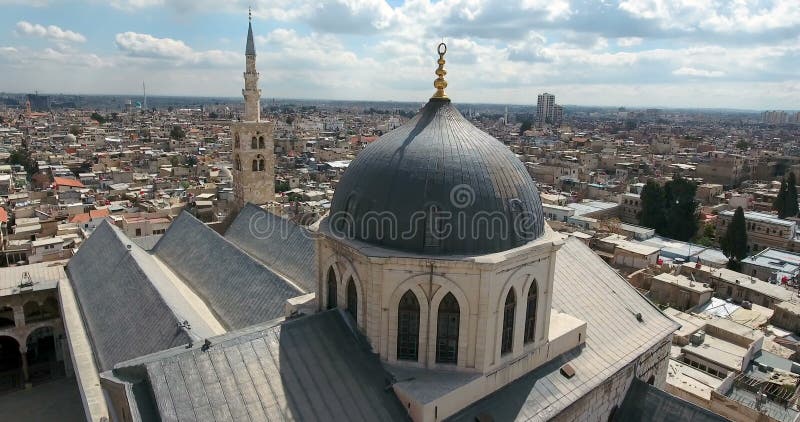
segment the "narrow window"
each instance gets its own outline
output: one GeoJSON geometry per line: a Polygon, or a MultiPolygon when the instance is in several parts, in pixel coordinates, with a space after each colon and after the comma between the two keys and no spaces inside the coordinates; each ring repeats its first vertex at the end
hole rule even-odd
{"type": "Polygon", "coordinates": [[[409,290],[402,297],[398,306],[398,326],[397,349],[397,359],[402,360],[418,361],[419,329],[420,307],[415,294],[409,290]]]}
{"type": "Polygon", "coordinates": [[[236,133],[234,137],[234,148],[238,149],[240,146],[240,137],[238,133],[236,133]]]}
{"type": "Polygon", "coordinates": [[[258,171],[258,160],[254,159],[252,162],[252,171],[258,171]]]}
{"type": "Polygon", "coordinates": [[[257,143],[257,139],[254,135],[251,140],[251,149],[257,149],[258,144],[257,143]]]}
{"type": "Polygon", "coordinates": [[[358,318],[358,296],[355,285],[354,281],[351,276],[351,278],[349,278],[346,290],[347,298],[347,305],[346,309],[348,313],[352,316],[353,320],[357,322],[358,318]]]}
{"type": "Polygon", "coordinates": [[[261,149],[265,148],[265,141],[263,136],[260,136],[258,139],[258,148],[261,149]]]}
{"type": "Polygon", "coordinates": [[[455,297],[449,292],[442,300],[439,306],[437,324],[436,363],[457,363],[460,314],[460,307],[455,297]]]}
{"type": "Polygon", "coordinates": [[[327,285],[327,309],[332,309],[337,307],[337,288],[335,270],[331,267],[328,272],[327,285]]]}
{"type": "Polygon", "coordinates": [[[537,282],[534,280],[529,290],[527,297],[527,302],[525,324],[524,343],[534,342],[535,338],[536,313],[537,309],[537,282]]]}
{"type": "Polygon", "coordinates": [[[501,354],[506,354],[512,351],[513,345],[514,319],[516,300],[513,287],[507,294],[503,311],[503,320],[501,344],[501,354]]]}

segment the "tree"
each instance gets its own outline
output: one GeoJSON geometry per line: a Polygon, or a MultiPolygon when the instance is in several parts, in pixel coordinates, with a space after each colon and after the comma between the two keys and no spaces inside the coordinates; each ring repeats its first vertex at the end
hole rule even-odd
{"type": "Polygon", "coordinates": [[[80,126],[75,125],[71,125],[69,129],[69,133],[77,137],[78,136],[81,134],[81,130],[80,126]]]}
{"type": "Polygon", "coordinates": [[[749,148],[751,146],[750,145],[747,141],[743,140],[739,140],[735,145],[737,149],[741,150],[745,150],[749,148]]]}
{"type": "Polygon", "coordinates": [[[781,182],[780,190],[773,204],[773,209],[777,211],[779,218],[784,218],[796,216],[798,213],[798,199],[796,183],[796,179],[794,173],[790,172],[781,182]]]}
{"type": "Polygon", "coordinates": [[[522,134],[532,128],[532,122],[529,120],[525,120],[521,125],[520,130],[519,128],[519,133],[522,134]]]}
{"type": "Polygon", "coordinates": [[[170,134],[170,138],[177,140],[183,140],[185,137],[185,133],[182,127],[177,125],[172,127],[170,134]]]}
{"type": "Polygon", "coordinates": [[[664,211],[665,203],[664,192],[661,186],[653,180],[648,180],[642,191],[640,196],[642,209],[639,215],[639,222],[641,226],[652,228],[659,232],[665,227],[665,216],[664,211]]]}
{"type": "Polygon", "coordinates": [[[788,216],[793,217],[798,215],[798,196],[797,191],[795,174],[793,172],[789,172],[787,179],[787,193],[785,207],[786,212],[788,216]]]}
{"type": "Polygon", "coordinates": [[[96,112],[93,112],[90,118],[96,121],[100,124],[102,124],[106,123],[106,119],[103,116],[96,112]]]}
{"type": "Polygon", "coordinates": [[[664,190],[666,215],[666,226],[664,232],[668,237],[683,241],[687,241],[693,238],[699,229],[699,225],[697,213],[697,202],[695,198],[697,186],[695,183],[683,178],[678,177],[665,184],[664,190]]]}
{"type": "Polygon", "coordinates": [[[720,242],[720,245],[724,254],[728,259],[727,268],[735,270],[739,270],[741,261],[747,256],[747,236],[746,225],[743,208],[738,206],[727,229],[720,242]]]}

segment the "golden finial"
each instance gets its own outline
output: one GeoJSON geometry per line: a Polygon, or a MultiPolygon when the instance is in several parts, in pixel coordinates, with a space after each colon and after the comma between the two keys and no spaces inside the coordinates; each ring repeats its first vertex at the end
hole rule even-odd
{"type": "Polygon", "coordinates": [[[436,88],[436,92],[434,94],[430,99],[449,99],[444,90],[448,86],[447,81],[443,78],[447,73],[444,67],[445,61],[444,56],[447,50],[446,44],[443,42],[438,45],[437,51],[439,55],[438,63],[438,67],[435,72],[438,77],[434,82],[434,87],[436,88]]]}

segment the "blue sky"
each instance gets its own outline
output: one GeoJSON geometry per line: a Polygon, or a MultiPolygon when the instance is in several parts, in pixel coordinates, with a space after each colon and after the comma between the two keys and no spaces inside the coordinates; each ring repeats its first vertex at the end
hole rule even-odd
{"type": "Polygon", "coordinates": [[[252,4],[263,97],[423,101],[432,93],[437,45],[443,38],[447,44],[448,93],[455,101],[527,104],[534,103],[538,92],[553,92],[562,104],[685,107],[722,107],[756,109],[800,109],[800,1],[742,0],[622,0],[616,1],[548,0],[238,0],[0,0],[0,91],[133,94],[140,92],[143,79],[153,95],[239,96],[241,90],[248,5],[252,4]]]}

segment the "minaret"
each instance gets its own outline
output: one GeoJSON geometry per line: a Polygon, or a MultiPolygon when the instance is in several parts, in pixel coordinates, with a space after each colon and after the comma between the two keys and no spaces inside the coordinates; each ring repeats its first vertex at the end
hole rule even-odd
{"type": "Polygon", "coordinates": [[[262,205],[274,200],[274,146],[273,135],[274,123],[260,120],[260,99],[261,91],[258,87],[259,74],[256,68],[256,55],[252,25],[252,14],[250,10],[245,55],[244,89],[241,91],[244,98],[244,112],[242,121],[232,124],[233,146],[232,156],[233,166],[233,184],[236,210],[240,209],[248,202],[258,205],[262,205]]]}
{"type": "Polygon", "coordinates": [[[260,121],[260,97],[261,91],[258,87],[258,83],[259,75],[256,69],[256,55],[252,27],[252,15],[250,11],[245,57],[246,55],[246,69],[244,74],[245,86],[242,91],[245,101],[244,121],[251,122],[256,122],[260,121]]]}

